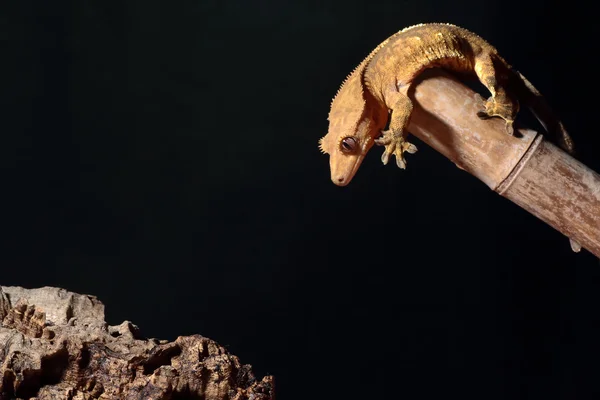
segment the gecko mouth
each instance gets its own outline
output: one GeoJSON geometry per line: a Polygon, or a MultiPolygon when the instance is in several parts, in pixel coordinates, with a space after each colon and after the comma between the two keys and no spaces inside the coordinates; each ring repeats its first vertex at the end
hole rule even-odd
{"type": "Polygon", "coordinates": [[[339,186],[344,186],[348,185],[353,178],[360,166],[365,155],[359,155],[356,159],[349,174],[333,174],[332,179],[333,183],[339,186]]]}

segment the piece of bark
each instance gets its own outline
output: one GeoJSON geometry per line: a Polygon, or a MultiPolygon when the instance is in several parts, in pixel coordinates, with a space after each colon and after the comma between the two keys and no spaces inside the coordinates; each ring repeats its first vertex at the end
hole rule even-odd
{"type": "Polygon", "coordinates": [[[18,399],[55,400],[61,399],[84,400],[98,399],[207,400],[266,400],[274,398],[273,376],[267,376],[259,380],[254,377],[250,365],[242,365],[238,358],[213,341],[200,335],[180,336],[174,342],[142,338],[138,328],[128,320],[117,326],[108,326],[104,319],[104,305],[93,296],[76,294],[57,288],[24,289],[19,287],[0,287],[0,400],[18,399]]]}
{"type": "MultiPolygon", "coordinates": [[[[498,118],[483,120],[476,115],[483,107],[483,98],[449,73],[433,68],[422,75],[410,95],[415,104],[408,131],[448,158],[459,167],[479,179],[495,191],[526,210],[576,242],[600,258],[600,175],[551,143],[548,136],[523,127],[517,127],[515,137],[507,134],[504,121],[498,118]]],[[[529,112],[523,106],[521,112],[529,112]]]]}

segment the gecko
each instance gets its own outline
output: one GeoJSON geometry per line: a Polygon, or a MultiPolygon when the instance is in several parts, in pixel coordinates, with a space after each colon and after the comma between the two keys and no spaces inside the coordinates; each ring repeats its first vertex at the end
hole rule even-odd
{"type": "MultiPolygon", "coordinates": [[[[414,25],[403,29],[383,41],[348,75],[332,100],[328,117],[329,127],[327,134],[318,140],[321,153],[329,154],[331,180],[338,186],[347,186],[355,175],[368,151],[375,145],[385,147],[380,161],[386,166],[391,155],[395,156],[397,166],[402,169],[407,168],[404,153],[414,154],[418,148],[406,140],[413,105],[408,93],[412,83],[425,69],[439,67],[452,71],[475,75],[491,94],[476,115],[481,119],[498,118],[504,119],[507,134],[514,135],[514,121],[522,103],[528,107],[547,132],[556,135],[559,146],[569,154],[574,155],[574,145],[572,139],[541,94],[524,76],[505,61],[498,53],[497,49],[478,35],[464,28],[448,23],[428,23],[414,25]]],[[[570,238],[571,249],[576,252],[580,251],[581,245],[570,238]]]]}
{"type": "Polygon", "coordinates": [[[398,168],[406,169],[405,153],[414,154],[418,148],[406,140],[413,104],[407,94],[412,82],[427,68],[437,67],[461,73],[475,75],[491,94],[477,115],[480,119],[503,118],[507,134],[514,135],[513,125],[521,103],[529,108],[547,132],[556,135],[559,146],[570,154],[574,153],[573,141],[540,93],[524,76],[505,61],[494,47],[478,35],[464,28],[448,23],[423,23],[404,28],[382,42],[348,75],[332,100],[328,117],[329,124],[328,133],[317,142],[321,152],[329,155],[331,181],[338,186],[346,186],[352,180],[369,150],[375,145],[385,147],[380,161],[385,165],[394,154],[398,168]]]}

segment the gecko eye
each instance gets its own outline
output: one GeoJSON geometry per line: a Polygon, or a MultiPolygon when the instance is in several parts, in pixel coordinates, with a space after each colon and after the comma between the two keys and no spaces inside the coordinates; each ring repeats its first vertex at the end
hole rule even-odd
{"type": "Polygon", "coordinates": [[[357,140],[355,138],[351,137],[346,137],[341,141],[340,146],[342,152],[345,153],[352,153],[356,151],[358,144],[357,140]]]}

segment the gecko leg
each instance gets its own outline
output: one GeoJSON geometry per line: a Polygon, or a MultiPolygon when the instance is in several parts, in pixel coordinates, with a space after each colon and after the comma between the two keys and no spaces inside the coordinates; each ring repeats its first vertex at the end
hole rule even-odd
{"type": "Polygon", "coordinates": [[[381,158],[383,164],[387,165],[390,156],[394,154],[396,158],[396,163],[399,168],[406,169],[406,162],[403,155],[404,152],[414,154],[417,150],[416,146],[410,143],[405,140],[406,128],[409,122],[413,107],[411,100],[405,95],[395,91],[390,97],[389,103],[392,104],[391,111],[392,111],[389,129],[381,132],[382,137],[375,139],[375,144],[382,146],[386,146],[381,158]]]}
{"type": "Polygon", "coordinates": [[[508,134],[513,135],[514,131],[513,125],[516,115],[519,110],[519,102],[507,91],[509,71],[505,71],[502,66],[495,67],[492,56],[488,55],[478,55],[475,59],[474,71],[481,82],[490,92],[492,96],[484,103],[484,110],[479,111],[477,114],[481,119],[486,119],[494,117],[501,117],[506,123],[506,130],[508,134]]]}

